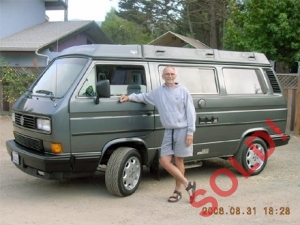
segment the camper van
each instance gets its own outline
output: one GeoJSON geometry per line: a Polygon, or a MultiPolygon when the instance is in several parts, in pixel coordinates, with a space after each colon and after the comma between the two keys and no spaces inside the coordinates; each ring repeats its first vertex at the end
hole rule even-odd
{"type": "Polygon", "coordinates": [[[177,82],[186,87],[192,96],[196,112],[196,132],[194,133],[193,156],[185,158],[185,165],[201,165],[201,161],[218,157],[224,159],[234,157],[246,172],[252,169],[252,175],[256,175],[263,171],[267,162],[267,151],[272,147],[266,136],[270,138],[276,147],[287,144],[291,136],[281,133],[285,131],[287,114],[287,103],[275,73],[265,55],[260,53],[225,51],[210,49],[198,49],[143,45],[85,45],[68,48],[55,58],[24,94],[17,100],[12,109],[12,118],[14,139],[6,142],[7,150],[15,166],[24,172],[39,178],[60,180],[81,177],[93,176],[99,168],[105,170],[105,182],[109,193],[119,196],[128,196],[134,193],[139,186],[144,168],[149,167],[151,172],[159,172],[159,155],[164,130],[155,107],[151,105],[133,102],[121,104],[118,99],[124,94],[147,92],[163,84],[162,71],[166,66],[173,66],[177,73],[177,82]],[[245,142],[254,135],[251,144],[245,142]],[[266,121],[271,121],[274,126],[270,126],[266,121]],[[256,136],[258,132],[265,134],[256,136]]]}

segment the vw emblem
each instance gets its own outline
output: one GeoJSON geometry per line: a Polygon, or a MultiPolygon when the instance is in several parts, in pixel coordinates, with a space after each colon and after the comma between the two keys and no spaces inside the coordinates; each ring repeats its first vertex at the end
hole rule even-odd
{"type": "Polygon", "coordinates": [[[23,127],[24,123],[24,117],[22,115],[20,118],[20,123],[23,127]]]}

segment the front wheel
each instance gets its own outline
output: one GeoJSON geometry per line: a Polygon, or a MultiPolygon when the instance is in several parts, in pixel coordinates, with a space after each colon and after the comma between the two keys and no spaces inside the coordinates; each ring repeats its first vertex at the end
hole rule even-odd
{"type": "Polygon", "coordinates": [[[122,147],[115,150],[111,156],[109,160],[106,168],[105,177],[105,181],[107,189],[111,194],[119,196],[128,196],[134,193],[138,187],[141,177],[142,172],[141,159],[139,154],[137,150],[133,148],[122,147]]]}
{"type": "MultiPolygon", "coordinates": [[[[255,138],[251,143],[247,143],[247,138],[245,138],[242,144],[237,152],[234,156],[234,157],[246,171],[252,170],[250,175],[256,175],[262,172],[266,165],[267,161],[267,147],[265,142],[260,138],[255,138]],[[256,148],[260,153],[260,158],[257,154],[256,155],[254,150],[256,148]]],[[[252,137],[247,137],[250,138],[252,137]]]]}

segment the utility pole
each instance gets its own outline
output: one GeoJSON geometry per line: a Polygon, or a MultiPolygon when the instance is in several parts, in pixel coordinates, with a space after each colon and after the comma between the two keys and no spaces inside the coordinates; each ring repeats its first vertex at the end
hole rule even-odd
{"type": "Polygon", "coordinates": [[[65,2],[67,6],[67,7],[64,11],[64,20],[65,22],[68,21],[68,0],[65,0],[65,2]]]}

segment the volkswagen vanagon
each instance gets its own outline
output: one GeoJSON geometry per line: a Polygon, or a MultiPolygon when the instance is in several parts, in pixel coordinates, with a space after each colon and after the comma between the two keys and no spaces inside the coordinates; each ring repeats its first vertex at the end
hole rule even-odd
{"type": "Polygon", "coordinates": [[[164,130],[160,122],[158,114],[154,106],[132,102],[119,104],[120,95],[133,93],[148,92],[163,83],[161,75],[165,65],[172,65],[177,71],[177,82],[188,88],[193,98],[197,116],[193,156],[186,158],[186,164],[199,163],[206,159],[217,157],[226,159],[231,156],[235,157],[245,170],[250,170],[256,165],[253,175],[259,174],[265,167],[267,160],[263,160],[253,152],[254,146],[265,155],[270,147],[268,141],[261,137],[255,138],[251,145],[245,144],[245,140],[258,131],[266,133],[277,146],[287,144],[289,139],[283,140],[282,135],[266,124],[266,120],[271,120],[278,130],[284,131],[286,126],[287,109],[286,100],[275,73],[265,55],[260,53],[224,51],[211,49],[193,49],[145,45],[84,45],[69,48],[63,51],[59,57],[55,58],[24,94],[17,100],[12,109],[12,116],[14,139],[6,142],[7,150],[14,164],[25,173],[41,178],[59,180],[80,177],[92,176],[99,167],[105,168],[105,180],[108,192],[120,196],[132,195],[139,186],[143,167],[150,167],[151,171],[157,170],[160,147],[164,130]]]}

